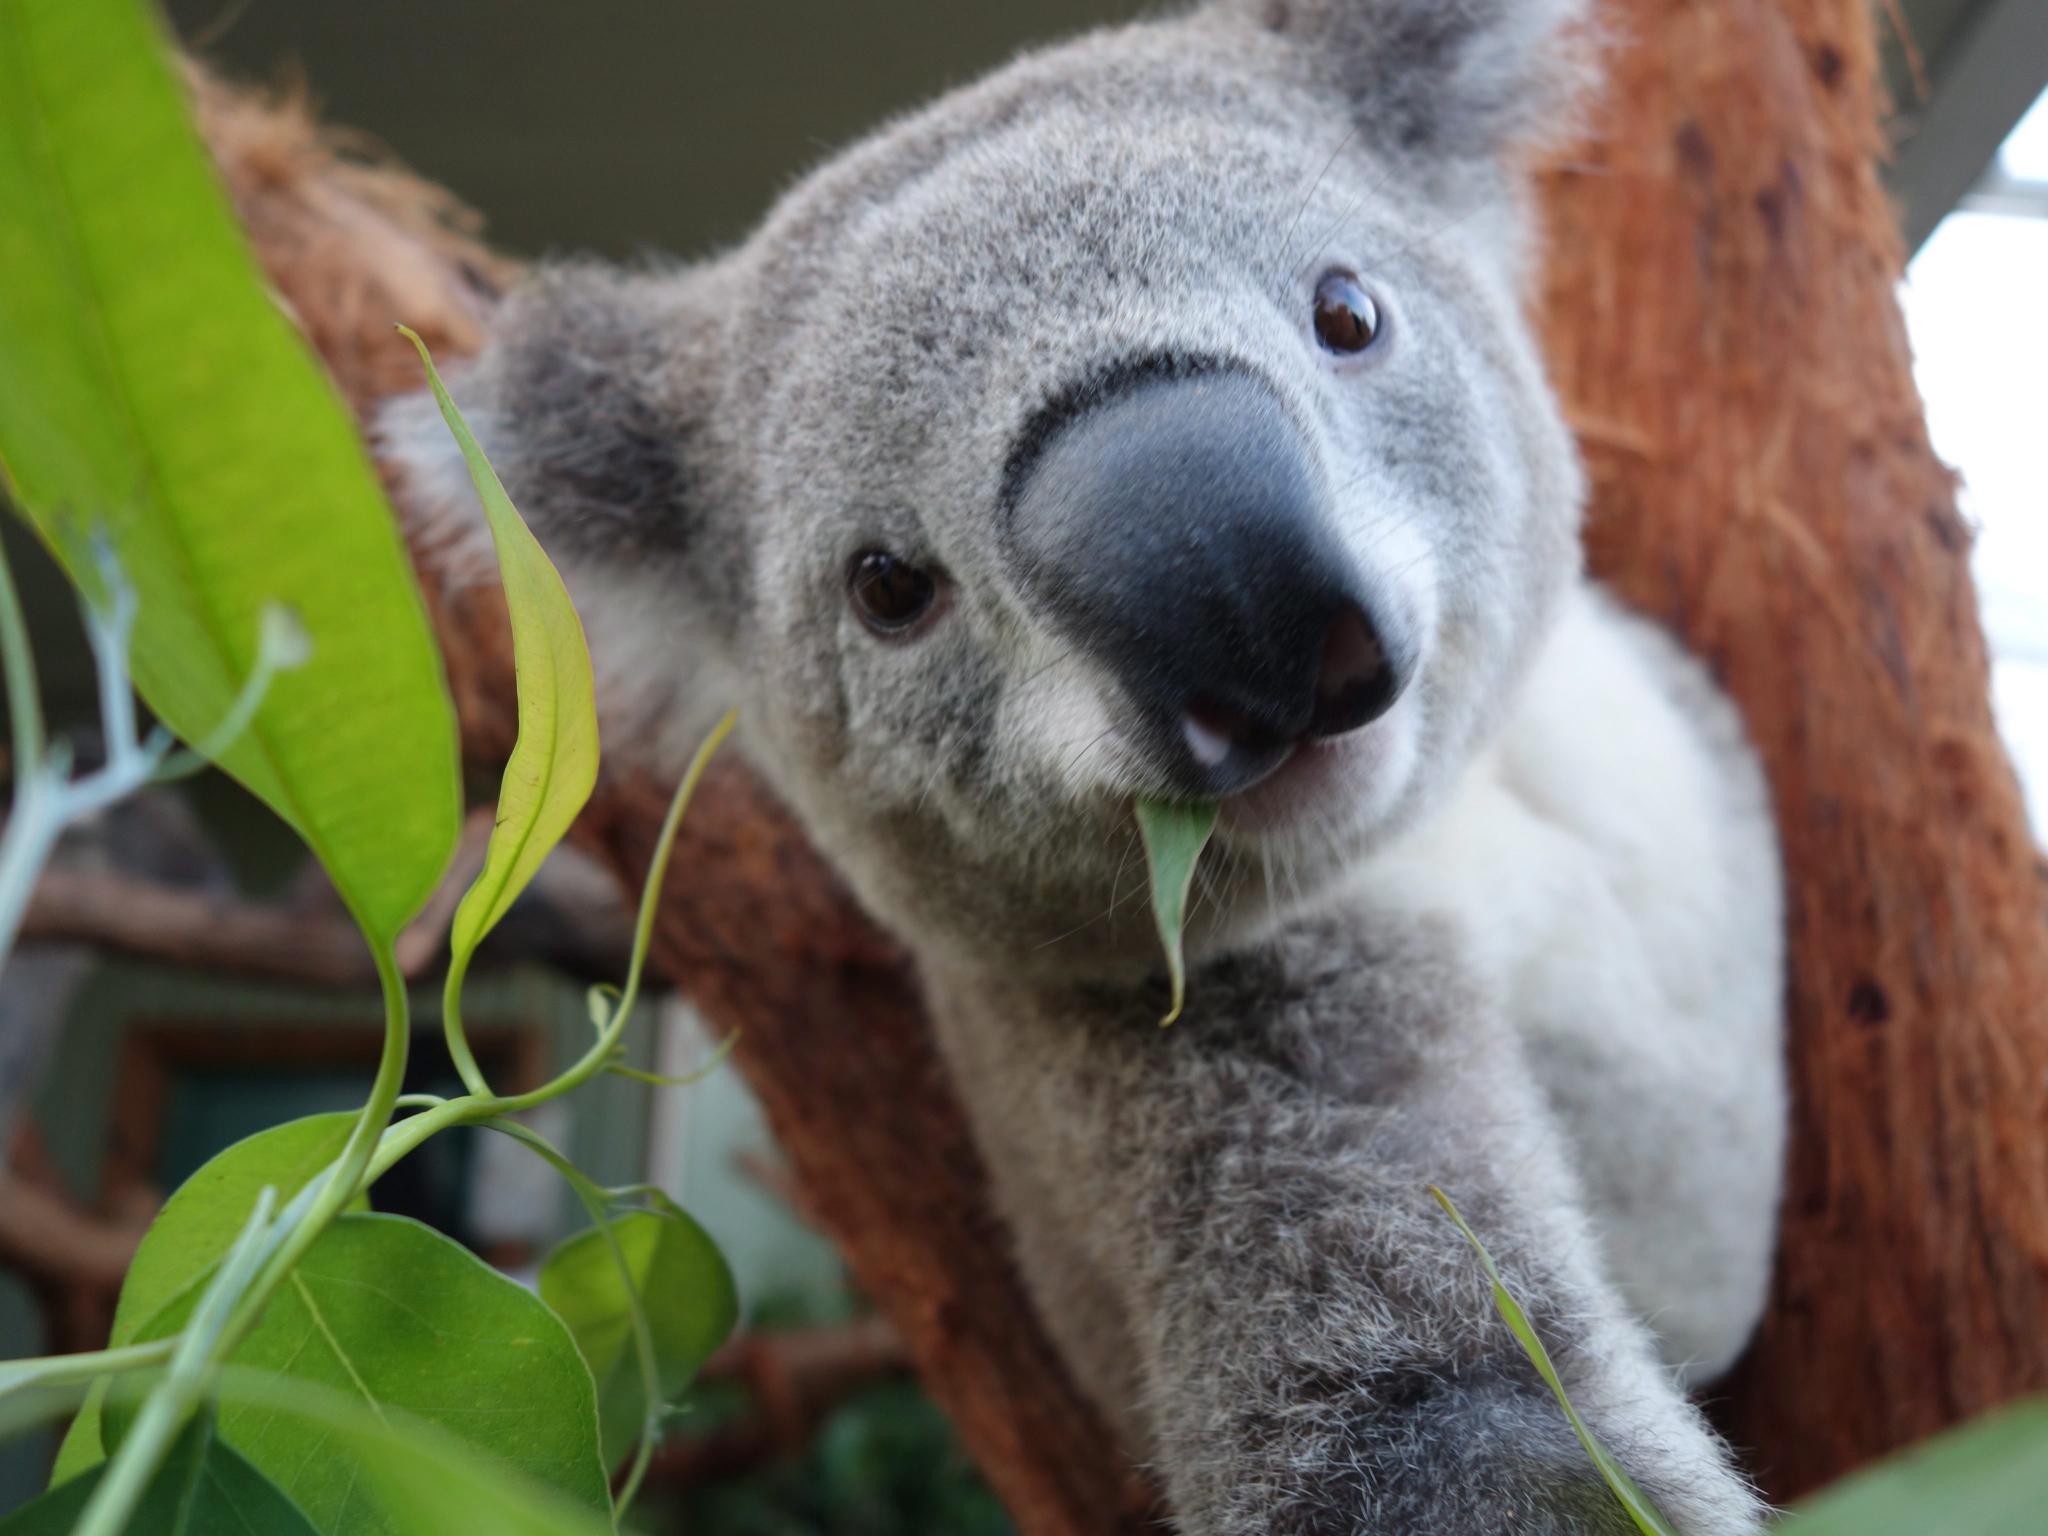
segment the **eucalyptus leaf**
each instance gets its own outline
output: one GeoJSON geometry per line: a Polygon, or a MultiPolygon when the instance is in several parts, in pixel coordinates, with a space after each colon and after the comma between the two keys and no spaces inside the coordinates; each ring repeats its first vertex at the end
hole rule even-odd
{"type": "Polygon", "coordinates": [[[458,443],[487,518],[497,555],[515,651],[518,736],[504,773],[485,865],[459,906],[452,925],[451,942],[458,974],[483,938],[503,916],[581,811],[595,782],[599,751],[592,668],[583,627],[557,570],[525,524],[443,384],[424,343],[411,330],[403,330],[417,350],[447,427],[458,443]]]}
{"type": "Polygon", "coordinates": [[[528,1477],[520,1468],[484,1458],[436,1427],[391,1408],[371,1409],[327,1389],[230,1367],[221,1377],[221,1398],[231,1411],[274,1415],[308,1441],[323,1444],[361,1473],[362,1486],[395,1536],[456,1536],[463,1532],[491,1536],[611,1536],[614,1522],[528,1477]]]}
{"type": "Polygon", "coordinates": [[[2038,1536],[2048,1528],[2048,1397],[2036,1397],[1997,1411],[1934,1438],[1853,1475],[1802,1504],[1776,1529],[1784,1536],[2020,1536],[2038,1536]]]}
{"type": "MultiPolygon", "coordinates": [[[[150,1536],[318,1536],[317,1530],[279,1488],[220,1438],[211,1415],[200,1414],[179,1436],[144,1492],[127,1529],[150,1536]]],[[[66,1482],[0,1521],[0,1536],[69,1536],[106,1469],[102,1464],[66,1482]]]]}
{"type": "Polygon", "coordinates": [[[629,1293],[603,1232],[595,1227],[569,1237],[548,1256],[540,1271],[540,1295],[569,1328],[596,1382],[604,1457],[607,1467],[618,1466],[639,1436],[644,1419],[645,1390],[635,1355],[632,1320],[636,1296],[647,1312],[662,1400],[669,1403],[679,1396],[711,1353],[730,1336],[737,1319],[737,1296],[730,1270],[715,1244],[694,1221],[680,1213],[632,1212],[613,1220],[610,1226],[633,1282],[629,1293]]]}
{"type": "Polygon", "coordinates": [[[1219,809],[1213,802],[1199,803],[1164,802],[1139,796],[1135,809],[1148,859],[1154,915],[1167,960],[1172,989],[1171,1008],[1160,1024],[1169,1026],[1181,1016],[1185,999],[1183,939],[1187,907],[1196,863],[1214,831],[1219,809]]]}
{"type": "MultiPolygon", "coordinates": [[[[608,1514],[610,1503],[591,1378],[567,1329],[539,1299],[442,1235],[406,1218],[349,1214],[323,1233],[269,1301],[261,1320],[228,1358],[231,1365],[338,1392],[376,1414],[397,1411],[435,1426],[478,1454],[511,1464],[571,1504],[608,1514]]],[[[291,1496],[323,1536],[385,1536],[404,1529],[356,1491],[363,1467],[328,1448],[325,1432],[274,1406],[236,1404],[222,1408],[220,1433],[291,1496]]],[[[189,1291],[139,1330],[142,1338],[165,1337],[181,1329],[193,1299],[189,1291]]],[[[107,1442],[117,1443],[130,1415],[108,1409],[107,1442]]]]}
{"type": "MultiPolygon", "coordinates": [[[[341,1154],[356,1116],[337,1113],[306,1117],[281,1124],[235,1143],[208,1161],[169,1197],[146,1233],[125,1276],[108,1341],[116,1347],[136,1342],[143,1325],[167,1308],[194,1297],[243,1228],[262,1188],[272,1188],[282,1206],[341,1154]]],[[[74,1420],[62,1444],[53,1473],[52,1486],[75,1477],[104,1458],[101,1430],[102,1393],[96,1389],[74,1420]]],[[[359,1196],[352,1208],[367,1209],[359,1196]]]]}
{"type": "Polygon", "coordinates": [[[426,900],[454,848],[460,817],[455,721],[426,614],[397,526],[347,409],[260,275],[197,132],[155,8],[138,0],[0,0],[0,383],[0,479],[82,589],[106,597],[92,542],[102,536],[139,602],[131,659],[135,684],[160,719],[188,742],[207,742],[256,666],[266,610],[288,608],[305,631],[306,664],[273,676],[248,727],[220,746],[220,762],[305,837],[366,932],[388,943],[426,900]]]}
{"type": "Polygon", "coordinates": [[[1494,1303],[1525,1353],[1555,1397],[1588,1456],[1615,1497],[1644,1536],[1680,1536],[1676,1530],[1584,1422],[1571,1401],[1547,1351],[1522,1307],[1507,1287],[1489,1251],[1442,1190],[1432,1187],[1430,1191],[1475,1251],[1491,1285],[1494,1303]]]}

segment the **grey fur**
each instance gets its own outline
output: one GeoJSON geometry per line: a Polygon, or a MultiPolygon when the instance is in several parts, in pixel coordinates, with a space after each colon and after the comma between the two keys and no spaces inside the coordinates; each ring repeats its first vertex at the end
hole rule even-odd
{"type": "MultiPolygon", "coordinates": [[[[716,708],[738,701],[746,749],[873,910],[913,945],[1035,1297],[1077,1372],[1162,1477],[1187,1532],[1601,1532],[1624,1529],[1491,1306],[1471,1257],[1424,1191],[1441,1183],[1496,1250],[1595,1427],[1691,1533],[1752,1531],[1759,1507],[1677,1385],[1673,1365],[1725,1366],[1760,1308],[1781,1155],[1776,856],[1758,776],[1730,712],[1684,659],[1584,591],[1578,572],[1579,469],[1519,308],[1530,223],[1514,157],[1564,113],[1584,54],[1579,0],[1224,0],[1031,56],[846,150],[794,187],[750,241],[703,265],[641,276],[566,267],[516,295],[456,389],[526,516],[566,568],[599,659],[609,745],[673,768],[716,708]],[[1162,782],[1106,668],[1054,622],[998,533],[1037,440],[1130,368],[1231,371],[1261,381],[1300,429],[1345,545],[1425,645],[1414,684],[1329,770],[1343,789],[1266,828],[1229,815],[1203,866],[1189,1019],[1168,1034],[1129,801],[1162,782]],[[944,572],[943,612],[915,639],[877,640],[845,600],[848,561],[876,546],[944,572]],[[1307,321],[1318,275],[1355,270],[1388,311],[1387,340],[1351,361],[1319,352],[1307,321]]],[[[470,495],[426,402],[395,402],[383,430],[457,569],[484,560],[470,495]]]]}

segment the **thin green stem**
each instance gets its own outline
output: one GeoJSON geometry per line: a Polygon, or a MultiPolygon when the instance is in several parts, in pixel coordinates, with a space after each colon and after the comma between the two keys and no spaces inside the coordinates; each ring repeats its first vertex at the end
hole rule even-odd
{"type": "Polygon", "coordinates": [[[0,659],[7,688],[13,764],[17,784],[21,783],[41,765],[45,739],[30,638],[4,547],[0,547],[0,659]]]}
{"type": "Polygon", "coordinates": [[[489,1084],[474,1056],[461,1020],[460,1001],[470,957],[459,945],[452,952],[443,988],[443,1026],[446,1048],[464,1084],[472,1095],[482,1098],[494,1097],[489,1084]]]}
{"type": "Polygon", "coordinates": [[[215,1373],[259,1319],[266,1300],[353,1196],[435,1132],[460,1123],[488,1123],[541,1152],[571,1180],[605,1234],[635,1306],[636,1346],[650,1402],[638,1457],[621,1498],[629,1502],[644,1473],[656,1425],[659,1386],[651,1337],[623,1252],[609,1228],[606,1194],[536,1134],[500,1117],[568,1093],[607,1066],[636,1003],[660,896],[680,822],[711,757],[733,727],[735,716],[728,712],[700,747],[669,806],[644,885],[627,980],[595,1043],[577,1062],[539,1090],[504,1098],[482,1092],[444,1102],[429,1095],[401,1095],[410,1042],[409,1000],[390,944],[373,951],[387,1012],[383,1052],[370,1095],[338,1159],[272,1223],[273,1191],[263,1191],[252,1217],[220,1266],[170,1353],[167,1373],[151,1392],[85,1510],[74,1536],[118,1536],[172,1443],[196,1409],[215,1373]],[[427,1107],[396,1126],[392,1116],[402,1101],[427,1107]]]}
{"type": "Polygon", "coordinates": [[[703,1082],[722,1064],[738,1043],[738,1033],[726,1035],[701,1066],[686,1074],[667,1075],[646,1071],[616,1062],[608,1064],[606,1071],[610,1074],[655,1087],[691,1087],[703,1082]]]}
{"type": "Polygon", "coordinates": [[[137,725],[136,703],[129,673],[130,644],[139,602],[103,536],[95,535],[92,548],[106,598],[100,607],[80,597],[89,644],[94,654],[107,761],[97,780],[123,783],[122,794],[129,792],[124,782],[136,776],[137,761],[143,749],[137,725]]]}
{"type": "Polygon", "coordinates": [[[31,1387],[44,1387],[95,1381],[108,1376],[162,1364],[172,1356],[177,1340],[172,1338],[115,1348],[0,1363],[0,1397],[31,1387]]]}
{"type": "Polygon", "coordinates": [[[550,1100],[586,1082],[606,1067],[636,1004],[667,870],[682,818],[711,759],[736,724],[737,711],[728,711],[700,745],[667,811],[644,883],[636,923],[634,943],[625,985],[607,1023],[583,1057],[548,1084],[526,1094],[510,1096],[499,1102],[499,1112],[515,1112],[550,1100]]]}
{"type": "Polygon", "coordinates": [[[220,1360],[232,1345],[222,1348],[233,1311],[262,1262],[276,1194],[267,1186],[259,1195],[253,1212],[196,1306],[173,1351],[165,1377],[152,1388],[81,1515],[72,1536],[116,1536],[125,1529],[169,1449],[200,1404],[220,1360]]]}
{"type": "Polygon", "coordinates": [[[319,1180],[302,1191],[300,1200],[310,1199],[271,1254],[225,1332],[224,1354],[231,1351],[256,1323],[269,1296],[331,1222],[369,1181],[371,1166],[390,1124],[402,1090],[410,1046],[410,1014],[408,993],[391,945],[383,942],[373,950],[385,1008],[385,1036],[379,1066],[369,1096],[340,1155],[319,1180]]]}
{"type": "Polygon", "coordinates": [[[649,1183],[636,1183],[609,1187],[606,1192],[613,1204],[622,1204],[638,1199],[646,1199],[658,1214],[684,1215],[682,1207],[660,1186],[649,1183]]]}
{"type": "Polygon", "coordinates": [[[622,1520],[642,1485],[660,1434],[663,1404],[656,1353],[646,1308],[628,1260],[612,1226],[609,1195],[542,1136],[516,1121],[496,1117],[479,1123],[526,1146],[554,1167],[567,1181],[605,1241],[627,1299],[637,1361],[645,1394],[641,1429],[630,1468],[614,1499],[614,1521],[622,1520]]]}
{"type": "Polygon", "coordinates": [[[206,736],[189,748],[167,756],[157,767],[153,777],[156,782],[172,782],[208,766],[239,741],[254,720],[278,674],[293,668],[304,657],[287,654],[273,627],[265,625],[252,667],[223,717],[206,736]]]}
{"type": "Polygon", "coordinates": [[[219,1268],[177,1341],[164,1379],[151,1391],[73,1536],[113,1536],[122,1530],[165,1453],[202,1399],[212,1375],[255,1325],[272,1293],[362,1185],[400,1097],[410,1043],[410,1002],[389,944],[374,951],[387,1016],[383,1055],[368,1099],[339,1158],[272,1223],[273,1191],[265,1190],[249,1223],[219,1268]]]}
{"type": "Polygon", "coordinates": [[[634,1009],[666,873],[681,820],[713,754],[731,732],[737,713],[729,711],[701,744],[669,806],[644,883],[626,984],[596,1039],[581,1058],[548,1083],[525,1094],[503,1096],[473,1091],[464,1097],[434,1102],[425,1110],[390,1127],[370,1163],[365,1184],[370,1183],[439,1131],[525,1110],[568,1093],[608,1067],[634,1009]]]}

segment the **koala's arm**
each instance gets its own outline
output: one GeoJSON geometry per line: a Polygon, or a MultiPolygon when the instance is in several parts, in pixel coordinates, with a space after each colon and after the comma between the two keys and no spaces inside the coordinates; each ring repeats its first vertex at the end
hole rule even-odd
{"type": "Polygon", "coordinates": [[[1162,1033],[1145,1017],[973,1016],[946,1026],[992,1152],[1026,1272],[1049,1313],[1074,1292],[1063,1266],[1090,1262],[1115,1295],[1134,1354],[1122,1372],[1139,1398],[1137,1422],[1183,1530],[1196,1536],[1628,1532],[1632,1529],[1496,1310],[1476,1256],[1427,1191],[1440,1185],[1486,1241],[1592,1427],[1688,1536],[1733,1536],[1758,1529],[1761,1508],[1601,1276],[1552,1125],[1510,1031],[1469,988],[1434,937],[1379,930],[1365,955],[1355,933],[1316,925],[1255,958],[1197,973],[1187,1020],[1162,1033]]]}

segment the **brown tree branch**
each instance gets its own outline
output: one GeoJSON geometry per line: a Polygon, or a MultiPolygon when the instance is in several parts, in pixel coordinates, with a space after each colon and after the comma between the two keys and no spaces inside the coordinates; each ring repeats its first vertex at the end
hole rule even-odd
{"type": "Polygon", "coordinates": [[[116,1222],[87,1213],[60,1191],[0,1167],[0,1264],[19,1272],[31,1282],[63,1290],[91,1289],[112,1298],[118,1291],[144,1229],[143,1225],[116,1222]]]}
{"type": "MultiPolygon", "coordinates": [[[[24,914],[20,937],[25,942],[77,942],[186,968],[331,986],[369,986],[375,984],[375,968],[361,933],[335,899],[310,906],[250,902],[213,890],[177,886],[131,874],[57,865],[43,871],[24,914]]],[[[395,950],[402,975],[417,977],[440,955],[456,905],[482,864],[492,825],[492,811],[483,808],[470,814],[451,866],[424,909],[400,935],[395,950]]]]}
{"type": "MultiPolygon", "coordinates": [[[[1773,1313],[1728,1406],[1732,1432],[1757,1451],[1772,1493],[1786,1496],[2048,1377],[2048,1163],[2041,1156],[2048,1031],[2042,885],[2015,789],[1985,706],[1985,664],[1951,485],[1927,444],[1893,294],[1901,253],[1876,177],[1880,108],[1871,18],[1861,0],[1613,0],[1616,80],[1597,132],[1547,180],[1553,239],[1540,327],[1593,467],[1595,566],[1712,660],[1744,708],[1772,773],[1790,861],[1797,1146],[1773,1313]]],[[[663,900],[657,956],[718,1029],[743,1031],[738,1056],[808,1197],[1028,1536],[1137,1527],[1146,1499],[1034,1324],[987,1206],[976,1152],[939,1068],[901,953],[865,919],[760,785],[729,761],[705,785],[663,900]]],[[[409,179],[344,163],[298,114],[206,91],[206,127],[272,276],[358,406],[419,380],[388,324],[408,320],[446,357],[474,344],[502,268],[444,219],[447,203],[409,179]]],[[[513,722],[503,618],[493,592],[430,590],[472,754],[503,754],[513,722]]],[[[661,785],[608,776],[579,833],[631,880],[644,867],[665,802],[661,785]]]]}
{"type": "Polygon", "coordinates": [[[1555,238],[1541,301],[1551,366],[1576,414],[1613,424],[1628,441],[1589,441],[1595,569],[1710,659],[1742,708],[1771,775],[1788,864],[1794,1130],[1778,1275],[1766,1323],[1723,1407],[1723,1422],[1774,1494],[1787,1497],[2020,1393],[2048,1385],[2048,884],[1987,705],[1987,664],[1952,477],[1931,452],[1895,292],[1904,258],[1879,176],[1882,107],[1872,14],[1862,0],[1636,0],[1613,8],[1622,45],[1601,124],[1547,185],[1555,238]]]}
{"type": "Polygon", "coordinates": [[[79,942],[191,968],[336,986],[365,985],[375,980],[361,934],[339,911],[301,911],[249,903],[208,891],[198,891],[119,874],[54,867],[43,873],[24,916],[21,935],[23,942],[79,942]]]}

